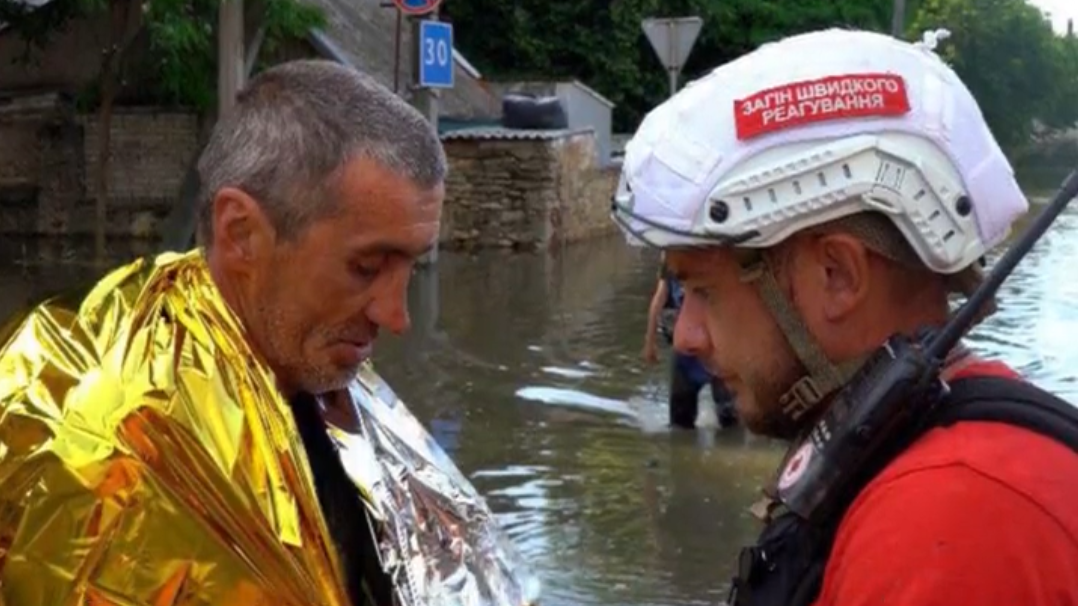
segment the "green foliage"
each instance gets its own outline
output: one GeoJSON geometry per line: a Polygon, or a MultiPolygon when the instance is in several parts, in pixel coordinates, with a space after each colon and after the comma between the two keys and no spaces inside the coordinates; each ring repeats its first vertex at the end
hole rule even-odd
{"type": "MultiPolygon", "coordinates": [[[[890,32],[894,0],[610,0],[602,3],[575,0],[446,0],[443,6],[456,27],[456,43],[489,79],[539,79],[578,78],[616,103],[614,130],[631,133],[648,110],[666,98],[668,91],[666,75],[640,28],[642,18],[699,15],[704,21],[704,27],[681,76],[682,84],[773,39],[831,26],[890,32]]],[[[948,27],[953,37],[942,42],[939,51],[965,81],[982,106],[985,116],[1002,145],[1012,152],[1031,139],[1035,122],[1048,132],[1075,124],[1078,116],[1078,40],[1055,36],[1043,15],[1024,0],[906,0],[907,39],[918,39],[924,30],[948,27]]]]}
{"type": "Polygon", "coordinates": [[[1073,125],[1078,118],[1078,48],[1074,39],[1056,36],[1047,18],[1035,7],[1022,0],[926,0],[911,26],[911,32],[944,27],[952,31],[952,37],[942,43],[938,51],[960,76],[978,101],[985,117],[1002,147],[1013,153],[1031,141],[1037,121],[1048,131],[1073,125]]]}
{"type": "Polygon", "coordinates": [[[25,41],[25,53],[17,59],[24,61],[31,61],[33,48],[44,46],[53,32],[62,30],[72,18],[106,9],[108,5],[108,0],[67,0],[48,3],[36,8],[29,4],[8,0],[0,0],[0,23],[5,23],[25,41]]]}
{"type": "MultiPolygon", "coordinates": [[[[145,0],[138,5],[143,12],[142,28],[148,43],[149,56],[137,59],[148,67],[149,95],[151,102],[189,107],[201,111],[213,107],[215,102],[217,54],[215,26],[220,2],[229,0],[145,0]]],[[[58,32],[74,19],[88,17],[109,9],[110,0],[55,0],[35,10],[27,10],[23,4],[0,0],[0,21],[6,21],[27,43],[26,59],[32,59],[31,48],[45,46],[53,33],[58,32]]],[[[270,47],[290,38],[302,38],[310,28],[324,26],[325,18],[321,10],[298,0],[261,0],[259,8],[266,34],[264,44],[270,47]]],[[[96,82],[82,96],[84,104],[98,87],[96,82]]],[[[87,52],[98,52],[102,49],[87,49],[87,52]]],[[[117,44],[120,40],[111,40],[109,44],[117,44]]]]}
{"type": "MultiPolygon", "coordinates": [[[[155,61],[156,91],[160,102],[181,105],[205,110],[215,105],[217,78],[217,48],[214,27],[220,2],[229,0],[149,0],[146,25],[150,35],[150,50],[155,61]]],[[[264,0],[262,16],[266,35],[264,44],[271,46],[289,38],[302,38],[311,27],[324,26],[324,16],[318,8],[293,0],[264,0]]]]}
{"type": "MultiPolygon", "coordinates": [[[[602,3],[573,0],[517,0],[511,3],[493,0],[445,0],[444,11],[454,23],[456,43],[486,76],[497,79],[550,78],[578,78],[616,103],[615,130],[632,131],[647,110],[663,100],[668,94],[667,76],[640,28],[643,18],[696,15],[704,19],[704,27],[681,76],[682,84],[768,41],[820,27],[840,26],[881,31],[890,29],[892,0],[610,0],[602,3]]],[[[918,3],[910,1],[911,11],[918,3]]]]}
{"type": "Polygon", "coordinates": [[[1058,53],[1056,63],[1058,80],[1050,83],[1051,91],[1043,111],[1037,117],[1050,129],[1072,128],[1078,120],[1078,38],[1071,36],[1061,36],[1055,38],[1054,50],[1058,53]]]}
{"type": "Polygon", "coordinates": [[[212,106],[216,84],[215,72],[216,60],[216,48],[214,27],[219,0],[151,0],[147,5],[145,27],[149,35],[149,43],[153,64],[156,69],[156,92],[162,102],[191,106],[201,110],[212,106]]]}

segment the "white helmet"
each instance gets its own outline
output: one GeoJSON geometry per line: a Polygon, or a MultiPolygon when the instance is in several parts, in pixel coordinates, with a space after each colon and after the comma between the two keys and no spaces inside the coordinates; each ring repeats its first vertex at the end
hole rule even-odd
{"type": "Polygon", "coordinates": [[[874,210],[889,216],[926,266],[940,273],[954,273],[972,264],[1007,236],[1012,222],[1029,207],[1007,160],[994,139],[973,96],[955,74],[926,44],[911,44],[877,33],[833,29],[796,36],[772,43],[712,71],[650,112],[626,147],[623,170],[614,202],[614,217],[632,239],[661,247],[724,243],[757,248],[770,247],[797,231],[855,213],[874,210]]]}
{"type": "MultiPolygon", "coordinates": [[[[796,36],[768,44],[694,81],[648,114],[627,146],[623,169],[613,205],[613,216],[633,242],[665,247],[728,245],[764,249],[799,231],[846,217],[889,217],[923,265],[941,274],[963,274],[1008,235],[1012,222],[1029,208],[1010,165],[992,135],[973,96],[956,75],[933,51],[937,34],[927,34],[923,43],[912,44],[878,33],[833,29],[796,36]]],[[[783,407],[795,419],[848,379],[860,363],[837,367],[824,357],[760,257],[744,268],[746,279],[755,280],[763,297],[808,373],[783,396],[783,407]]]]}

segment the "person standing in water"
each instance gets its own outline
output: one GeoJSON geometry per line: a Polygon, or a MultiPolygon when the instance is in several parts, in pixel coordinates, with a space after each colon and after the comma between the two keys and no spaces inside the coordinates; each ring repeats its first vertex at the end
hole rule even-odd
{"type": "MultiPolygon", "coordinates": [[[[732,395],[720,379],[710,374],[699,360],[672,350],[671,372],[669,390],[669,426],[680,428],[694,429],[699,410],[699,395],[702,388],[710,383],[712,399],[716,407],[716,416],[721,427],[729,427],[738,423],[732,395]]],[[[673,330],[684,296],[683,287],[662,263],[656,287],[649,306],[647,327],[643,356],[646,363],[653,364],[658,361],[657,335],[661,335],[669,346],[673,341],[673,330]]]]}

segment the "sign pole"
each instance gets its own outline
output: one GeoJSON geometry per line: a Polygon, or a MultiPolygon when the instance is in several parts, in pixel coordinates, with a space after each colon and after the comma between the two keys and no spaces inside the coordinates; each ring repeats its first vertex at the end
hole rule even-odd
{"type": "MultiPolygon", "coordinates": [[[[432,88],[424,85],[421,79],[423,47],[422,36],[422,28],[423,18],[414,16],[411,20],[413,42],[412,47],[413,52],[412,69],[413,74],[412,83],[412,105],[429,120],[437,130],[438,124],[437,92],[432,88]]],[[[437,11],[430,15],[432,21],[437,21],[437,11]]]]}
{"type": "MultiPolygon", "coordinates": [[[[452,25],[438,22],[438,8],[441,0],[392,0],[398,11],[398,17],[403,14],[410,16],[411,51],[409,87],[411,103],[432,125],[437,132],[439,119],[437,88],[451,88],[453,84],[453,72],[455,64],[452,51],[452,25]]],[[[438,248],[437,242],[431,251],[418,260],[418,265],[429,265],[437,262],[438,248]]]]}
{"type": "MultiPolygon", "coordinates": [[[[668,57],[677,57],[678,41],[678,31],[673,21],[666,21],[668,45],[668,57]]],[[[681,67],[680,64],[676,66],[672,65],[667,67],[669,77],[670,97],[672,97],[676,94],[678,87],[678,78],[681,67]]]]}
{"type": "MultiPolygon", "coordinates": [[[[436,92],[432,89],[421,85],[422,53],[422,39],[421,32],[423,17],[414,16],[410,19],[412,35],[412,77],[411,81],[412,97],[412,105],[429,120],[436,131],[439,126],[439,116],[436,92]]],[[[438,259],[439,245],[437,242],[432,249],[417,261],[420,266],[437,264],[438,259]]],[[[437,20],[437,11],[431,14],[432,19],[437,20]]]]}
{"type": "Polygon", "coordinates": [[[670,90],[670,96],[676,95],[678,87],[678,81],[681,70],[692,49],[704,23],[700,17],[692,16],[688,17],[657,19],[653,18],[643,20],[642,27],[645,34],[668,74],[670,90]]]}
{"type": "Polygon", "coordinates": [[[438,122],[437,94],[430,83],[423,81],[424,56],[423,24],[425,20],[438,22],[438,11],[441,0],[393,0],[398,12],[398,17],[405,15],[409,17],[411,33],[411,76],[409,83],[412,105],[421,113],[437,128],[438,122]]]}
{"type": "Polygon", "coordinates": [[[892,29],[892,36],[899,39],[904,39],[905,19],[905,10],[906,12],[905,0],[893,0],[892,29]]]}

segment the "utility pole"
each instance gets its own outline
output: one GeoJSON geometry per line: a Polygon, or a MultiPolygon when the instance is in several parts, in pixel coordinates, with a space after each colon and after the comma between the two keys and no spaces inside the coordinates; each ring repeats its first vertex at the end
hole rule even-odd
{"type": "Polygon", "coordinates": [[[906,4],[905,0],[893,0],[892,30],[891,33],[893,37],[900,39],[904,39],[905,21],[905,10],[906,4]]]}
{"type": "Polygon", "coordinates": [[[218,18],[218,118],[234,107],[237,95],[245,84],[246,68],[244,45],[244,0],[220,0],[218,18]]]}

